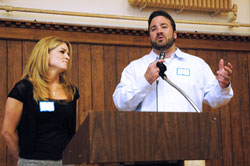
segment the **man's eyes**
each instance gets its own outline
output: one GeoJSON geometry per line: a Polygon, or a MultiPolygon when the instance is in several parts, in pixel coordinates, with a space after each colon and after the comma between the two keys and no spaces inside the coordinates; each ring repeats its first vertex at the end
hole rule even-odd
{"type": "MultiPolygon", "coordinates": [[[[164,24],[165,25],[161,25],[161,28],[166,29],[164,28],[168,28],[168,26],[164,24]]],[[[157,28],[156,27],[152,27],[151,30],[151,31],[155,31],[157,28]]]]}
{"type": "Polygon", "coordinates": [[[151,31],[155,31],[157,29],[155,28],[151,28],[151,31]]]}
{"type": "Polygon", "coordinates": [[[160,26],[163,28],[167,28],[169,26],[165,25],[160,26]]]}

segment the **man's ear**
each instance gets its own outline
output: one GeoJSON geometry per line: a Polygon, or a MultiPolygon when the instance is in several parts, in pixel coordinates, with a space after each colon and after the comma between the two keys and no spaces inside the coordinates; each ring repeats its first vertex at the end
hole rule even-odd
{"type": "Polygon", "coordinates": [[[174,39],[177,39],[177,31],[174,31],[174,39]]]}

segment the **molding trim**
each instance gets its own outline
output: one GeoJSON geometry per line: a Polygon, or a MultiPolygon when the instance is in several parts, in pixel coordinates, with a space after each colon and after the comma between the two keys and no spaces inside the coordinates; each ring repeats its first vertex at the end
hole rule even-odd
{"type": "MultiPolygon", "coordinates": [[[[63,24],[46,22],[26,21],[14,20],[10,20],[0,19],[0,27],[20,28],[31,29],[50,30],[61,31],[76,32],[95,33],[112,34],[121,35],[142,36],[147,36],[148,34],[147,30],[139,29],[127,29],[115,27],[101,27],[87,26],[77,25],[63,24]]],[[[179,39],[191,39],[206,40],[227,41],[231,41],[250,42],[250,36],[233,35],[219,34],[196,33],[193,32],[178,32],[177,34],[179,39]]]]}

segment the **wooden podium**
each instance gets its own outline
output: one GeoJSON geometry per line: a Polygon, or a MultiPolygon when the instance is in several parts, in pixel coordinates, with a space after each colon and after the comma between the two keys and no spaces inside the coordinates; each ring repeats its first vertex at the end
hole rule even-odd
{"type": "Polygon", "coordinates": [[[159,112],[141,112],[93,111],[88,114],[88,116],[82,124],[79,129],[63,152],[63,164],[70,164],[93,163],[146,162],[176,160],[194,160],[217,159],[222,159],[222,153],[221,134],[220,127],[219,114],[214,112],[210,113],[181,113],[159,112]]]}

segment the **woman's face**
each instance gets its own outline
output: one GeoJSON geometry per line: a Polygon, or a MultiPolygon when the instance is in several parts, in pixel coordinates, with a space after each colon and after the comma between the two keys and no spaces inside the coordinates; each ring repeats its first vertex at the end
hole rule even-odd
{"type": "Polygon", "coordinates": [[[51,71],[51,69],[58,70],[59,72],[59,73],[64,71],[67,70],[70,57],[69,56],[69,51],[68,46],[64,43],[58,46],[54,49],[50,51],[49,56],[49,65],[51,71]]]}

